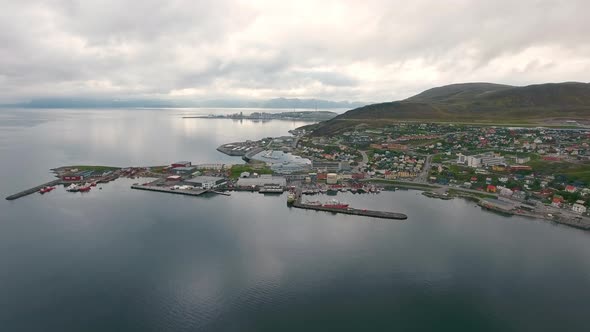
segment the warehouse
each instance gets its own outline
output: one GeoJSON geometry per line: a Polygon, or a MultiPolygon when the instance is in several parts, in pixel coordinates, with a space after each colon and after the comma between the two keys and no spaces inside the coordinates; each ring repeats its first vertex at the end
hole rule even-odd
{"type": "Polygon", "coordinates": [[[185,180],[184,182],[198,188],[207,189],[212,189],[217,187],[227,182],[225,178],[209,176],[198,176],[191,179],[185,180]]]}
{"type": "Polygon", "coordinates": [[[196,167],[195,167],[189,166],[191,167],[176,167],[172,169],[172,172],[179,175],[189,175],[195,172],[196,171],[196,167]]]}
{"type": "Polygon", "coordinates": [[[272,185],[284,187],[286,186],[286,178],[282,177],[266,175],[263,175],[257,178],[242,178],[238,179],[237,184],[238,187],[260,187],[272,185]]]}

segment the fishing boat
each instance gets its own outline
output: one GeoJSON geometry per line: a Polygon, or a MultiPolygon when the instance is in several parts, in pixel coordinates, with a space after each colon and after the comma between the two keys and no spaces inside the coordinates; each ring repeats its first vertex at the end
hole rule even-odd
{"type": "Polygon", "coordinates": [[[76,184],[72,184],[65,189],[69,192],[75,192],[79,191],[80,186],[76,184]]]}
{"type": "Polygon", "coordinates": [[[78,191],[83,192],[89,192],[91,189],[91,185],[87,183],[86,184],[78,189],[78,191]]]}
{"type": "Polygon", "coordinates": [[[334,199],[326,203],[322,204],[322,207],[328,208],[343,209],[347,209],[349,206],[349,204],[340,202],[340,201],[334,199]]]}
{"type": "Polygon", "coordinates": [[[42,188],[39,191],[39,193],[44,194],[49,192],[55,189],[55,187],[47,186],[42,188]]]}

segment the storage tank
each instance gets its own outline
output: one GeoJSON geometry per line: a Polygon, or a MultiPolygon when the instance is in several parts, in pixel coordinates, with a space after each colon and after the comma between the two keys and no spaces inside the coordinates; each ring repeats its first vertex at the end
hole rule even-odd
{"type": "Polygon", "coordinates": [[[327,176],[327,184],[336,184],[338,179],[338,175],[335,173],[328,173],[327,176]]]}

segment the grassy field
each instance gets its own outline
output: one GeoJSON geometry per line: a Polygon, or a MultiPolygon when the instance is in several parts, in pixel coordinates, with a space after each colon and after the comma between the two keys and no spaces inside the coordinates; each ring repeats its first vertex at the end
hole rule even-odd
{"type": "Polygon", "coordinates": [[[121,168],[119,167],[102,166],[90,165],[77,165],[75,166],[70,166],[69,168],[73,169],[74,168],[78,169],[80,171],[89,171],[91,170],[97,172],[102,172],[113,171],[121,168]]]}
{"type": "Polygon", "coordinates": [[[532,167],[534,172],[538,172],[543,174],[552,175],[565,175],[569,179],[573,181],[578,180],[582,181],[586,183],[590,183],[590,165],[586,164],[577,164],[566,162],[559,162],[547,161],[539,159],[537,160],[532,160],[526,164],[532,167]]]}
{"type": "Polygon", "coordinates": [[[262,174],[272,174],[272,170],[269,168],[265,166],[255,167],[251,165],[243,164],[245,165],[233,165],[230,171],[230,177],[233,178],[237,178],[239,177],[241,173],[246,172],[262,174]]]}

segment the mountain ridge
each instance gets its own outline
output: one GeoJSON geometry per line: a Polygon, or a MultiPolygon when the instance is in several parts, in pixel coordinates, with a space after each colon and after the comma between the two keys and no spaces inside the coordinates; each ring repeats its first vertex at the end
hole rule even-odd
{"type": "Polygon", "coordinates": [[[468,83],[454,84],[433,88],[403,100],[368,105],[350,110],[328,121],[320,123],[314,131],[315,135],[332,134],[363,122],[372,125],[395,121],[465,122],[480,123],[536,123],[545,119],[561,119],[566,118],[590,120],[590,83],[566,82],[562,83],[546,83],[519,87],[489,83],[468,83]]]}

